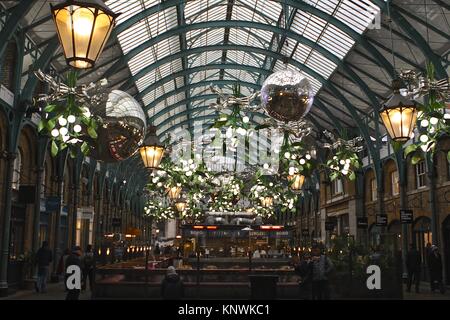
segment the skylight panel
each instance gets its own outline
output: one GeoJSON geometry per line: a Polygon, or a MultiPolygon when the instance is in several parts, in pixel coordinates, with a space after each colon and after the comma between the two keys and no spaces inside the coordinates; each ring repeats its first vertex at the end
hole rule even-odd
{"type": "Polygon", "coordinates": [[[187,17],[191,18],[198,14],[201,11],[205,10],[205,8],[211,7],[216,5],[220,3],[222,3],[226,4],[228,0],[197,0],[195,1],[190,1],[186,3],[185,10],[185,17],[187,17]]]}
{"type": "Polygon", "coordinates": [[[237,3],[244,3],[248,5],[248,7],[255,8],[256,11],[264,13],[264,15],[268,17],[274,21],[276,23],[278,20],[280,16],[282,10],[282,6],[280,3],[270,0],[238,0],[237,3]]]}
{"type": "Polygon", "coordinates": [[[260,14],[257,13],[253,10],[246,6],[238,4],[236,4],[233,8],[231,16],[231,20],[235,20],[252,21],[265,24],[273,24],[274,20],[264,16],[262,11],[260,14]]]}
{"type": "Polygon", "coordinates": [[[192,35],[188,33],[189,37],[187,40],[188,46],[191,48],[214,45],[219,44],[223,42],[225,29],[223,28],[216,28],[208,30],[208,32],[203,32],[201,35],[197,36],[192,36],[192,35]]]}
{"type": "Polygon", "coordinates": [[[226,1],[223,5],[219,5],[211,8],[197,15],[189,16],[185,17],[187,25],[188,24],[209,21],[221,20],[225,20],[226,18],[227,5],[226,1]]]}
{"type": "Polygon", "coordinates": [[[190,67],[194,67],[202,65],[210,64],[216,62],[216,61],[221,59],[222,55],[222,51],[208,51],[204,52],[200,55],[192,59],[191,62],[190,67]]]}
{"type": "Polygon", "coordinates": [[[311,54],[307,60],[305,64],[309,67],[317,72],[326,79],[332,74],[335,69],[336,69],[337,65],[319,53],[312,50],[311,54]]]}

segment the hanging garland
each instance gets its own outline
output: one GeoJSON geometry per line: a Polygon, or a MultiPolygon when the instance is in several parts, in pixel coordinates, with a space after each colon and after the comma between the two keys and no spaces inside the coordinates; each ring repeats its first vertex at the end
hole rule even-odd
{"type": "MultiPolygon", "coordinates": [[[[67,84],[58,84],[58,87],[51,86],[55,91],[54,95],[42,97],[40,101],[46,101],[47,105],[44,109],[44,113],[42,118],[38,125],[38,132],[49,135],[51,140],[51,155],[55,156],[60,152],[68,148],[70,156],[74,158],[79,147],[84,155],[88,155],[90,148],[87,141],[90,139],[97,139],[97,129],[102,123],[102,119],[96,116],[92,115],[88,106],[76,98],[85,93],[76,88],[77,78],[77,73],[74,71],[70,71],[67,76],[67,84]]],[[[49,80],[44,74],[38,73],[38,77],[49,80]]],[[[106,85],[102,82],[102,86],[106,85]]]]}
{"type": "MultiPolygon", "coordinates": [[[[434,155],[436,151],[436,147],[439,141],[444,137],[450,137],[450,114],[446,112],[446,106],[445,102],[446,96],[442,94],[438,87],[434,88],[431,85],[425,98],[426,102],[425,104],[419,104],[419,113],[417,121],[418,125],[419,137],[418,141],[406,147],[404,153],[405,158],[406,157],[411,154],[411,163],[414,165],[423,160],[425,152],[434,155]]],[[[433,64],[427,64],[427,78],[429,83],[435,83],[435,72],[433,64]]],[[[450,163],[450,150],[447,153],[447,159],[450,163]]],[[[394,145],[394,148],[400,148],[402,145],[394,145]]]]}
{"type": "MultiPolygon", "coordinates": [[[[329,177],[331,181],[341,178],[347,177],[351,181],[356,180],[356,170],[360,169],[362,165],[358,155],[364,148],[358,144],[363,140],[361,137],[357,137],[350,140],[346,140],[342,138],[337,138],[331,133],[325,130],[324,134],[332,140],[332,144],[325,144],[324,147],[331,149],[330,158],[323,167],[325,169],[330,171],[329,177]]],[[[345,132],[339,136],[346,136],[345,132]]]]}

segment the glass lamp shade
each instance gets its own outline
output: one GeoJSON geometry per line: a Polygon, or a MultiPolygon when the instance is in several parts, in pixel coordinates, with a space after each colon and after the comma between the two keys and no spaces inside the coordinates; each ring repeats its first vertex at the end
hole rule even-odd
{"type": "Polygon", "coordinates": [[[140,153],[145,167],[149,169],[155,169],[159,168],[159,166],[164,155],[165,148],[161,144],[156,134],[156,127],[150,126],[148,129],[148,135],[143,144],[140,148],[140,153]]]}
{"type": "Polygon", "coordinates": [[[67,63],[74,68],[83,69],[92,68],[95,64],[107,41],[115,25],[118,14],[113,13],[101,0],[85,0],[83,1],[69,0],[61,4],[55,6],[51,5],[52,16],[55,23],[60,42],[63,48],[67,63]]]}
{"type": "Polygon", "coordinates": [[[184,212],[187,206],[187,203],[183,201],[179,201],[175,203],[175,206],[178,212],[184,212]]]}
{"type": "Polygon", "coordinates": [[[262,197],[261,199],[260,197],[261,204],[262,206],[267,208],[268,207],[272,207],[273,205],[273,199],[274,201],[273,197],[262,197]]]}
{"type": "Polygon", "coordinates": [[[296,174],[288,176],[288,180],[290,183],[290,188],[293,190],[297,190],[295,191],[301,190],[305,180],[305,176],[299,174],[296,174]]]}
{"type": "Polygon", "coordinates": [[[405,142],[409,140],[413,132],[417,120],[418,112],[414,102],[410,100],[398,93],[394,92],[394,94],[384,106],[380,112],[381,118],[386,129],[392,140],[400,142],[405,142]]]}
{"type": "Polygon", "coordinates": [[[140,149],[140,153],[145,167],[149,169],[154,169],[158,168],[163,157],[164,153],[164,148],[160,146],[142,146],[140,149]]]}
{"type": "Polygon", "coordinates": [[[181,187],[175,186],[176,187],[171,187],[167,189],[167,193],[168,197],[172,200],[178,199],[180,196],[182,189],[181,187]]]}

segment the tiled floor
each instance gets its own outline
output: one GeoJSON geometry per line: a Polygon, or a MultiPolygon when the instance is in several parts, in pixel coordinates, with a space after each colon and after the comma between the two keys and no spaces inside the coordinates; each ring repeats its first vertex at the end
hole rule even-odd
{"type": "MultiPolygon", "coordinates": [[[[9,296],[4,298],[0,298],[0,300],[65,300],[66,296],[66,292],[64,290],[64,285],[62,282],[57,284],[53,283],[49,284],[48,285],[47,293],[37,293],[33,290],[25,290],[19,291],[9,296]]],[[[91,295],[89,290],[80,293],[80,300],[90,300],[91,295]]]]}

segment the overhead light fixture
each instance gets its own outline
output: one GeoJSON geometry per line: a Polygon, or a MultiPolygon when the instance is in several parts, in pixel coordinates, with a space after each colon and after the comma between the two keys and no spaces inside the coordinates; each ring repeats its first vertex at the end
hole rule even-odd
{"type": "Polygon", "coordinates": [[[158,169],[162,159],[164,155],[165,148],[160,142],[156,134],[156,126],[150,126],[147,130],[148,134],[143,144],[140,148],[140,152],[144,165],[148,169],[158,169]]]}
{"type": "Polygon", "coordinates": [[[172,200],[175,200],[179,198],[182,190],[183,189],[179,186],[173,186],[175,187],[170,187],[167,189],[167,193],[168,197],[172,200]]]}
{"type": "Polygon", "coordinates": [[[175,206],[178,212],[181,213],[185,211],[187,207],[187,205],[186,201],[180,200],[175,203],[175,206]]]}
{"type": "Polygon", "coordinates": [[[54,20],[61,45],[62,45],[67,64],[75,68],[82,69],[86,69],[94,67],[95,63],[98,59],[116,23],[116,19],[119,15],[110,10],[101,0],[85,0],[83,1],[69,0],[54,6],[50,4],[52,15],[54,20]]]}
{"type": "Polygon", "coordinates": [[[274,201],[273,197],[266,196],[268,197],[262,197],[260,198],[261,204],[264,207],[269,208],[267,207],[272,207],[273,205],[273,199],[274,201]]]}
{"type": "Polygon", "coordinates": [[[295,174],[294,175],[290,175],[287,177],[290,184],[290,188],[293,190],[297,191],[302,189],[305,179],[305,175],[295,174]]]}
{"type": "Polygon", "coordinates": [[[402,80],[397,79],[392,82],[393,94],[391,98],[385,103],[380,111],[381,118],[386,129],[392,140],[403,143],[407,141],[411,138],[417,119],[418,111],[415,102],[404,96],[399,92],[402,87],[402,80]]]}

